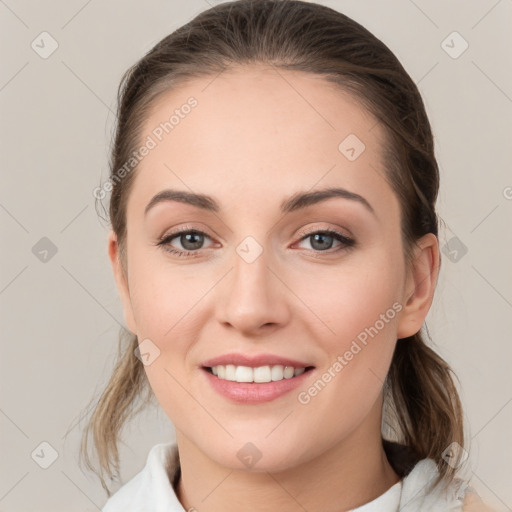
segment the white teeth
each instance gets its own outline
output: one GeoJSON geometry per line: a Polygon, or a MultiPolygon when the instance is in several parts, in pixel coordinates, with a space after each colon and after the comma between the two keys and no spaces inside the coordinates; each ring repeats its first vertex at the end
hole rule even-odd
{"type": "Polygon", "coordinates": [[[236,369],[234,365],[226,365],[225,370],[225,379],[227,380],[234,381],[235,379],[235,371],[236,369]]]}
{"type": "Polygon", "coordinates": [[[211,368],[212,373],[221,379],[239,382],[249,382],[264,383],[274,381],[278,381],[300,375],[305,372],[305,368],[295,368],[291,366],[286,366],[280,365],[255,367],[241,366],[230,365],[218,365],[211,368]]]}
{"type": "Polygon", "coordinates": [[[288,379],[293,377],[294,375],[294,368],[292,367],[287,366],[284,368],[283,375],[284,373],[284,378],[288,379]]]}
{"type": "Polygon", "coordinates": [[[270,382],[271,380],[271,370],[269,366],[265,366],[261,367],[258,367],[253,369],[254,382],[264,383],[265,382],[270,382]]]}
{"type": "Polygon", "coordinates": [[[252,382],[254,381],[253,376],[254,378],[253,370],[251,367],[243,366],[237,366],[235,372],[235,378],[233,379],[237,382],[252,382]]]}
{"type": "Polygon", "coordinates": [[[272,381],[276,381],[281,380],[285,377],[283,372],[284,368],[282,365],[277,365],[272,367],[271,374],[272,381]]]}

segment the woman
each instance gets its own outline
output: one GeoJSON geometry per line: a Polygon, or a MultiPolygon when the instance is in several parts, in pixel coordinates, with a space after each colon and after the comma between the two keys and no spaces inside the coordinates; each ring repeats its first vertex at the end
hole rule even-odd
{"type": "Polygon", "coordinates": [[[462,406],[447,363],[425,344],[421,330],[433,299],[440,266],[435,204],[440,183],[430,126],[418,89],[391,51],[357,22],[329,8],[301,1],[241,1],[218,4],[165,38],[126,73],[120,85],[118,119],[109,181],[95,192],[99,199],[111,190],[109,253],[130,337],[84,434],[83,451],[86,456],[88,434],[92,431],[102,470],[111,478],[118,465],[117,438],[143,392],[142,406],[154,395],[176,428],[176,442],[154,446],[144,469],[109,499],[103,512],[150,510],[358,510],[485,510],[480,498],[457,473],[465,459],[462,406]]]}

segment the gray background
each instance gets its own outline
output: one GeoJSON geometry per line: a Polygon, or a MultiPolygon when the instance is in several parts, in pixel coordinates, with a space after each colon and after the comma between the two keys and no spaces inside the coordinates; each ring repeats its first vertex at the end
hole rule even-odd
{"type": "MultiPolygon", "coordinates": [[[[0,0],[0,32],[4,58],[0,75],[1,141],[2,163],[0,201],[2,240],[0,294],[2,343],[0,409],[1,446],[0,511],[98,511],[107,499],[94,475],[80,471],[77,455],[86,403],[101,390],[111,371],[123,316],[106,251],[107,229],[96,214],[92,190],[108,176],[107,160],[118,84],[123,71],[166,35],[214,3],[203,0],[134,2],[83,0],[44,2],[0,0]],[[51,49],[49,36],[39,36],[46,30],[59,46],[47,59],[40,54],[51,49]],[[46,470],[41,467],[53,451],[42,442],[49,443],[59,456],[46,470]],[[58,251],[42,260],[47,243],[46,236],[58,251]]],[[[512,83],[512,0],[450,1],[439,0],[343,1],[322,2],[358,20],[392,49],[420,88],[431,120],[441,172],[439,212],[445,224],[440,233],[441,247],[450,242],[451,256],[445,254],[436,296],[426,323],[439,352],[447,359],[459,376],[468,427],[472,483],[499,511],[512,509],[512,270],[512,173],[511,169],[512,83]],[[459,56],[463,41],[448,35],[456,30],[470,46],[459,56]]],[[[152,445],[174,439],[173,426],[161,410],[152,407],[125,430],[121,451],[124,482],[141,469],[152,445]]]]}

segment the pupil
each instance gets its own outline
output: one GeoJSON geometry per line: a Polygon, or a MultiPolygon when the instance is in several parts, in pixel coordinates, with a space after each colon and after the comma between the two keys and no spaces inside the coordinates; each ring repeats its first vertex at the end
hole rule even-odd
{"type": "Polygon", "coordinates": [[[187,250],[191,250],[200,248],[201,244],[202,244],[201,235],[197,233],[189,233],[187,234],[181,235],[181,242],[183,247],[187,250]],[[194,242],[194,237],[198,237],[197,238],[194,242]],[[192,244],[190,245],[186,246],[188,245],[186,244],[192,244]]]}
{"type": "Polygon", "coordinates": [[[324,241],[322,246],[322,242],[318,247],[316,247],[318,249],[329,249],[332,244],[333,237],[330,235],[316,234],[314,235],[313,236],[313,241],[312,246],[315,248],[315,243],[317,243],[320,239],[320,242],[324,241]],[[325,239],[330,239],[331,244],[326,244],[329,246],[327,247],[326,248],[325,239]]]}

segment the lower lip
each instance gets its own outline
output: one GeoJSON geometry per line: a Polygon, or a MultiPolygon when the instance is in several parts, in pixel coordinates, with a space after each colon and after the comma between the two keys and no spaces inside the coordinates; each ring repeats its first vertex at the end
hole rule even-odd
{"type": "Polygon", "coordinates": [[[218,378],[207,370],[202,369],[211,385],[218,393],[231,400],[238,403],[248,403],[252,404],[268,402],[278,398],[295,389],[302,384],[310,375],[315,370],[313,368],[295,377],[265,383],[241,383],[218,378]]]}

